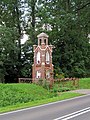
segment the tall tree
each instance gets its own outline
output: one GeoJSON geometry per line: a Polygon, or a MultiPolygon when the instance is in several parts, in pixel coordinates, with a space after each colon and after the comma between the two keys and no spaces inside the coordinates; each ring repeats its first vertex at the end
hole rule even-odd
{"type": "Polygon", "coordinates": [[[61,72],[65,73],[65,76],[73,77],[74,76],[78,77],[82,77],[86,76],[87,72],[86,73],[87,69],[86,64],[90,64],[89,63],[90,58],[88,57],[89,49],[88,50],[89,44],[88,35],[90,32],[89,25],[90,27],[89,20],[90,21],[89,17],[90,11],[89,13],[90,4],[89,0],[86,1],[82,0],[76,0],[69,1],[71,0],[66,0],[62,1],[58,0],[49,1],[45,0],[42,8],[45,8],[41,10],[45,13],[40,15],[42,15],[42,20],[46,23],[50,24],[52,27],[52,31],[46,31],[50,34],[51,38],[50,36],[51,43],[55,45],[56,48],[55,49],[53,55],[54,59],[54,63],[57,70],[59,68],[61,69],[60,72],[63,73],[61,72]],[[46,18],[47,19],[43,19],[46,17],[43,15],[47,15],[46,18]],[[87,15],[86,13],[87,10],[87,15]],[[87,63],[85,62],[88,61],[87,63]]]}
{"type": "MultiPolygon", "coordinates": [[[[90,1],[88,0],[1,0],[0,3],[0,72],[1,70],[0,75],[3,80],[4,76],[5,76],[6,80],[8,76],[10,78],[15,78],[15,76],[31,77],[31,71],[33,59],[33,50],[32,46],[37,43],[37,39],[36,37],[38,33],[43,31],[49,34],[49,44],[53,44],[55,46],[53,54],[53,60],[55,67],[55,75],[56,73],[60,74],[64,72],[65,76],[73,77],[82,77],[89,76],[90,64],[90,45],[88,36],[90,33],[90,1]],[[21,45],[21,39],[23,35],[23,30],[24,32],[25,30],[28,35],[29,39],[25,44],[21,45]]],[[[10,82],[12,81],[11,79],[10,82]]]]}
{"type": "MultiPolygon", "coordinates": [[[[0,20],[0,26],[2,26],[1,29],[0,40],[3,45],[1,45],[4,52],[3,52],[0,54],[5,56],[7,57],[3,60],[3,64],[6,70],[5,79],[7,75],[8,76],[10,77],[10,73],[12,75],[14,75],[13,70],[17,68],[18,72],[17,73],[20,71],[21,57],[21,42],[20,42],[22,34],[22,30],[21,26],[22,24],[21,17],[22,13],[21,8],[21,4],[20,2],[22,1],[16,0],[11,0],[13,1],[9,0],[7,1],[5,0],[1,0],[0,3],[0,15],[1,13],[0,20]]],[[[12,79],[11,82],[16,82],[11,78],[12,79]]],[[[10,79],[9,77],[8,81],[10,79]]]]}

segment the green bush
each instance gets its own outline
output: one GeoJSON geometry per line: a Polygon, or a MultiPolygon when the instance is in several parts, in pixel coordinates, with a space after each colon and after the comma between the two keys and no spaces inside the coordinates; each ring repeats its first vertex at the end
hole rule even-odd
{"type": "Polygon", "coordinates": [[[43,79],[39,79],[38,81],[38,85],[41,85],[42,87],[43,83],[43,79]]]}
{"type": "Polygon", "coordinates": [[[39,85],[48,90],[50,89],[50,85],[49,81],[48,81],[45,79],[39,79],[38,84],[39,85]]]}
{"type": "Polygon", "coordinates": [[[64,75],[64,73],[60,74],[56,74],[56,78],[62,79],[60,78],[65,78],[64,75]]]}
{"type": "Polygon", "coordinates": [[[58,84],[57,84],[55,85],[54,85],[53,89],[50,91],[57,92],[63,92],[71,90],[72,89],[68,87],[58,86],[58,84]]]}
{"type": "Polygon", "coordinates": [[[45,78],[43,81],[43,86],[42,84],[43,88],[44,88],[48,90],[50,89],[50,84],[45,78]]]}

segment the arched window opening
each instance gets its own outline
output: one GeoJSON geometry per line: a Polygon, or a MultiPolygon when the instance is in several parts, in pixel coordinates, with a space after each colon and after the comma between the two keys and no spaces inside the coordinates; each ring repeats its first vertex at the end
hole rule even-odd
{"type": "Polygon", "coordinates": [[[46,64],[49,64],[50,62],[50,56],[48,50],[46,53],[46,64]]]}
{"type": "Polygon", "coordinates": [[[44,42],[46,46],[46,39],[44,39],[44,42]]]}
{"type": "Polygon", "coordinates": [[[39,39],[40,43],[39,41],[40,44],[40,46],[42,41],[43,40],[39,39]]]}
{"type": "Polygon", "coordinates": [[[36,61],[38,65],[40,62],[40,52],[37,52],[36,59],[38,61],[36,61]]]}

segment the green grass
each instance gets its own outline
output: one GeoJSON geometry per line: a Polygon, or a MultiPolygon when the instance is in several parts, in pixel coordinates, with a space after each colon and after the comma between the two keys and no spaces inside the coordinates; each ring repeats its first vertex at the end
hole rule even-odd
{"type": "MultiPolygon", "coordinates": [[[[60,92],[58,96],[57,97],[57,92],[55,92],[55,89],[58,87],[56,86],[52,92],[50,92],[47,90],[37,85],[33,84],[0,84],[0,113],[10,111],[19,109],[24,108],[40,105],[56,101],[63,100],[71,98],[82,95],[78,93],[64,92],[60,92]]],[[[90,89],[90,78],[82,78],[84,79],[80,79],[79,84],[79,88],[76,89],[90,89]]],[[[71,90],[73,89],[71,85],[70,91],[71,90]]],[[[59,91],[63,91],[61,89],[61,87],[59,91]]],[[[70,87],[69,84],[68,87],[70,87]]],[[[62,88],[65,89],[67,88],[62,88]]]]}
{"type": "Polygon", "coordinates": [[[11,111],[20,109],[25,108],[36,106],[49,103],[53,102],[67,99],[79,96],[83,95],[82,94],[76,93],[72,93],[66,92],[68,93],[62,93],[58,96],[57,97],[47,98],[42,100],[38,100],[25,103],[18,103],[15,105],[10,105],[5,107],[1,107],[0,109],[0,113],[11,111]]]}
{"type": "Polygon", "coordinates": [[[79,84],[79,88],[82,89],[90,89],[90,78],[82,78],[81,80],[80,78],[79,84]]]}
{"type": "Polygon", "coordinates": [[[73,81],[65,81],[65,84],[64,82],[63,82],[58,83],[54,84],[53,91],[54,91],[58,92],[56,91],[60,92],[72,90],[81,89],[90,89],[90,78],[83,78],[79,80],[79,85],[75,86],[73,86],[73,81]],[[64,87],[63,84],[63,83],[64,83],[64,87]]]}
{"type": "Polygon", "coordinates": [[[33,84],[0,84],[0,107],[5,107],[10,105],[14,105],[22,103],[32,102],[33,101],[40,100],[48,98],[51,98],[57,94],[55,94],[51,93],[45,89],[37,85],[33,84]]]}

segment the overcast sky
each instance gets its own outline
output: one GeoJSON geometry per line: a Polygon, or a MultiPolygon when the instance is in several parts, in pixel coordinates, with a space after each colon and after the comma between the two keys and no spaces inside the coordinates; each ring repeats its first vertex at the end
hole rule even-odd
{"type": "Polygon", "coordinates": [[[21,40],[21,44],[24,44],[28,39],[28,35],[24,33],[23,38],[21,40]]]}

